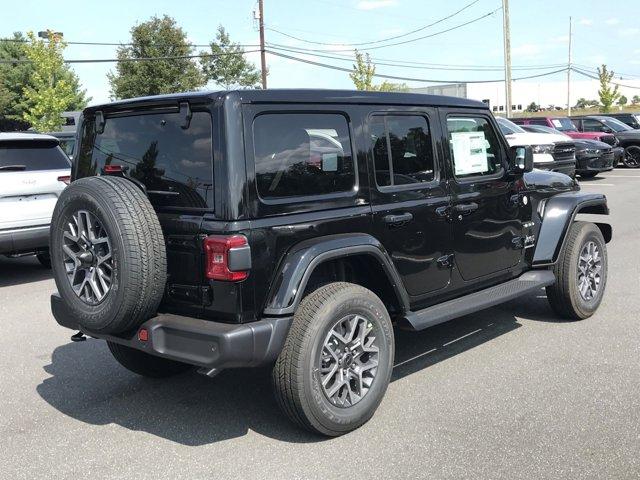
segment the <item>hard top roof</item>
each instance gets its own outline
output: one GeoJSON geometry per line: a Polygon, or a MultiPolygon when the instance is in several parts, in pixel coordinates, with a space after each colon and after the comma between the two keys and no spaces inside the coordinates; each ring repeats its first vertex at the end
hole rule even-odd
{"type": "Polygon", "coordinates": [[[93,112],[99,110],[123,110],[129,108],[175,103],[186,101],[209,102],[226,97],[239,100],[243,103],[333,103],[366,104],[417,105],[452,107],[467,107],[488,109],[487,105],[478,101],[456,97],[395,92],[379,92],[348,90],[310,89],[270,89],[266,90],[201,91],[133,98],[89,107],[84,112],[93,112]]]}

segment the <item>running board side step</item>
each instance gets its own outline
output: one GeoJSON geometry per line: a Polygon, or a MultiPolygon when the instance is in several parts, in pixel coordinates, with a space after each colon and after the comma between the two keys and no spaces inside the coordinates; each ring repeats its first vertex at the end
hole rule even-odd
{"type": "Polygon", "coordinates": [[[458,298],[414,312],[408,312],[405,316],[406,320],[414,330],[421,330],[468,314],[488,308],[524,295],[555,283],[555,276],[551,270],[534,270],[525,273],[513,280],[458,298]]]}

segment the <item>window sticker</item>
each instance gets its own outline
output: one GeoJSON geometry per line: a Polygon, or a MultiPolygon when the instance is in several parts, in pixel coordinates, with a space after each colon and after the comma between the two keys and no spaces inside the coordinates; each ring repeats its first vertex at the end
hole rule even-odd
{"type": "Polygon", "coordinates": [[[553,125],[557,128],[561,128],[562,126],[562,125],[561,121],[557,119],[553,119],[552,121],[553,125]]]}
{"type": "Polygon", "coordinates": [[[453,132],[451,135],[451,143],[453,152],[456,175],[465,175],[483,173],[489,171],[487,148],[488,142],[485,136],[484,132],[453,132]]]}
{"type": "Polygon", "coordinates": [[[335,173],[338,169],[338,153],[326,153],[322,155],[322,171],[326,172],[330,171],[335,173]]]}

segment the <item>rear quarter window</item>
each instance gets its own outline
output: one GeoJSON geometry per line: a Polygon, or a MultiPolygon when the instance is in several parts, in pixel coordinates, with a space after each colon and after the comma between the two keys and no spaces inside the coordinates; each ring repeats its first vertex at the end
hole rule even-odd
{"type": "Polygon", "coordinates": [[[95,122],[90,119],[84,125],[78,152],[77,177],[102,175],[106,165],[120,165],[127,175],[140,181],[146,186],[152,203],[158,207],[171,207],[205,209],[212,209],[214,201],[212,137],[212,121],[209,112],[194,111],[188,128],[181,127],[184,119],[179,113],[164,113],[111,117],[107,116],[103,133],[96,133],[95,122]]]}
{"type": "Polygon", "coordinates": [[[0,143],[0,169],[7,171],[11,170],[20,171],[34,171],[53,170],[70,169],[70,163],[67,157],[57,144],[52,142],[30,141],[8,141],[0,143]]]}
{"type": "Polygon", "coordinates": [[[258,115],[253,121],[253,135],[256,182],[259,196],[263,199],[278,199],[324,195],[352,191],[356,183],[356,178],[347,119],[342,114],[326,113],[270,113],[258,115]]]}

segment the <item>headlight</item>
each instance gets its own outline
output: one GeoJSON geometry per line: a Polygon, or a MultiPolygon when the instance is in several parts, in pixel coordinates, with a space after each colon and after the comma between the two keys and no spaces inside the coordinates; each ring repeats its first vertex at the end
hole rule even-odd
{"type": "Polygon", "coordinates": [[[601,152],[597,149],[590,149],[588,148],[583,150],[584,154],[591,155],[595,155],[601,152]]]}
{"type": "Polygon", "coordinates": [[[553,143],[549,145],[534,145],[532,146],[532,150],[534,154],[549,154],[553,153],[554,147],[553,143]]]}

